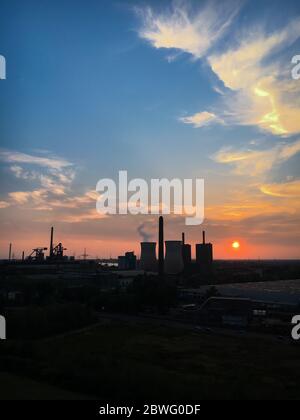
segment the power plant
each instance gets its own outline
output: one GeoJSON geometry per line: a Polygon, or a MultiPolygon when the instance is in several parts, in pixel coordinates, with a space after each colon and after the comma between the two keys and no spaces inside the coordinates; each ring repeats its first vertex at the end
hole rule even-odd
{"type": "Polygon", "coordinates": [[[157,270],[156,246],[156,242],[141,242],[141,252],[140,265],[140,269],[144,270],[145,271],[149,271],[156,272],[157,270]]]}
{"type": "MultiPolygon", "coordinates": [[[[181,240],[164,240],[164,218],[160,215],[158,226],[158,259],[156,252],[157,242],[140,242],[141,249],[140,260],[138,263],[137,258],[132,250],[118,257],[118,267],[122,270],[136,270],[137,268],[146,272],[157,273],[160,279],[164,279],[165,274],[170,275],[174,275],[182,273],[201,273],[208,274],[212,273],[213,261],[213,245],[210,243],[206,243],[206,236],[203,230],[203,240],[201,244],[196,244],[196,262],[192,262],[192,249],[191,245],[185,242],[185,234],[183,231],[181,240]]],[[[25,263],[31,262],[38,263],[54,263],[71,262],[75,260],[75,257],[69,257],[64,254],[66,249],[61,242],[55,245],[54,238],[54,228],[52,226],[50,232],[49,255],[46,256],[47,247],[34,247],[31,252],[26,258],[23,250],[21,261],[25,263]]],[[[8,261],[13,262],[12,249],[12,245],[10,242],[9,249],[8,261]]],[[[83,257],[85,261],[88,255],[85,250],[83,257]]]]}
{"type": "MultiPolygon", "coordinates": [[[[157,272],[160,278],[163,278],[165,273],[168,274],[178,274],[186,270],[196,272],[200,266],[201,272],[210,273],[212,269],[213,259],[213,247],[211,243],[206,243],[205,232],[203,232],[203,244],[196,244],[196,264],[192,264],[192,248],[190,244],[185,243],[185,235],[183,231],[182,236],[182,240],[170,240],[164,241],[164,220],[162,216],[159,217],[158,236],[158,263],[156,259],[156,242],[141,242],[141,256],[139,268],[144,271],[157,272]]],[[[122,261],[120,261],[120,266],[122,265],[122,261]]]]}
{"type": "Polygon", "coordinates": [[[182,255],[182,241],[170,240],[169,241],[165,241],[166,250],[165,261],[165,269],[167,274],[177,274],[183,271],[184,267],[184,265],[182,255]]]}
{"type": "Polygon", "coordinates": [[[192,262],[191,247],[191,245],[185,243],[185,235],[183,231],[182,236],[182,255],[184,267],[185,268],[189,267],[192,262]]]}
{"type": "Polygon", "coordinates": [[[204,230],[203,232],[203,240],[202,244],[196,244],[196,262],[202,270],[209,271],[212,269],[213,259],[213,245],[210,243],[206,243],[206,234],[204,230]]]}

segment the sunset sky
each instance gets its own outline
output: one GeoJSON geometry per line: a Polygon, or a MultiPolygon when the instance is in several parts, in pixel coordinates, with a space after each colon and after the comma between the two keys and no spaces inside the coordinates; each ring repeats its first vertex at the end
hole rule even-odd
{"type": "Polygon", "coordinates": [[[208,239],[215,244],[215,258],[300,258],[300,80],[292,80],[292,57],[300,53],[300,2],[295,0],[277,1],[159,1],[75,0],[71,2],[48,0],[29,0],[25,2],[12,0],[1,5],[0,26],[0,54],[6,57],[8,80],[0,80],[0,258],[6,258],[10,241],[16,257],[38,246],[48,246],[50,226],[55,226],[55,239],[64,243],[70,255],[81,255],[85,247],[91,257],[113,257],[132,249],[138,253],[141,239],[157,240],[157,216],[100,216],[96,211],[96,183],[101,178],[117,179],[119,170],[127,170],[129,178],[205,178],[205,224],[198,227],[184,227],[184,216],[166,216],[166,239],[177,239],[185,229],[187,242],[201,242],[201,229],[206,228],[208,239]],[[232,248],[233,241],[241,243],[239,248],[232,248]]]}

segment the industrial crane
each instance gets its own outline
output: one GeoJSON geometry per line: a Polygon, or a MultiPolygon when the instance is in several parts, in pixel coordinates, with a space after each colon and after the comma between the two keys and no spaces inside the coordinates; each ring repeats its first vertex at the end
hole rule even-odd
{"type": "Polygon", "coordinates": [[[37,247],[39,248],[34,248],[31,253],[26,259],[29,260],[40,261],[38,262],[44,261],[44,251],[45,251],[49,248],[45,247],[37,247]]]}

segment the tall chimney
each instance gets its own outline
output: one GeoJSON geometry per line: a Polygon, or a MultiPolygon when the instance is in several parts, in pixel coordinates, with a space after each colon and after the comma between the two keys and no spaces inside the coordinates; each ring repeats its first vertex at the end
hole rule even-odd
{"type": "Polygon", "coordinates": [[[9,262],[11,260],[12,252],[12,243],[10,243],[9,246],[9,262]]]}
{"type": "Polygon", "coordinates": [[[203,244],[206,244],[206,232],[204,231],[202,232],[203,236],[203,244]]]}
{"type": "Polygon", "coordinates": [[[186,233],[182,232],[182,245],[185,245],[185,234],[186,233]]]}
{"type": "Polygon", "coordinates": [[[23,250],[22,255],[22,261],[24,261],[25,257],[25,252],[23,250]]]}
{"type": "Polygon", "coordinates": [[[164,273],[164,221],[162,216],[160,216],[159,219],[159,276],[162,277],[163,277],[164,273]]]}
{"type": "Polygon", "coordinates": [[[53,255],[53,237],[54,229],[55,228],[51,227],[51,231],[50,242],[50,259],[53,255]]]}

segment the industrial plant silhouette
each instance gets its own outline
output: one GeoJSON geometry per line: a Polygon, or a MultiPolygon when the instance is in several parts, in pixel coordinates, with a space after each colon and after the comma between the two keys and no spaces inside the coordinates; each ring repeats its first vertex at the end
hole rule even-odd
{"type": "MultiPolygon", "coordinates": [[[[203,272],[210,273],[213,265],[213,245],[210,243],[206,243],[206,234],[203,230],[203,242],[195,245],[195,250],[196,260],[192,262],[192,256],[191,245],[185,242],[185,233],[182,233],[182,240],[168,240],[164,241],[164,218],[160,215],[158,225],[158,259],[157,256],[157,242],[144,241],[140,243],[141,251],[139,262],[133,251],[126,252],[125,255],[118,257],[118,268],[122,270],[135,270],[137,269],[152,273],[157,273],[161,279],[166,274],[175,275],[183,272],[192,270],[196,271],[199,269],[203,272]]],[[[54,239],[54,227],[51,227],[49,249],[46,247],[35,247],[30,254],[25,257],[25,251],[22,252],[22,263],[50,263],[75,262],[75,257],[65,255],[66,249],[61,242],[55,244],[54,239]],[[45,252],[49,250],[48,256],[45,252]]],[[[11,263],[20,263],[20,260],[15,260],[12,256],[12,245],[10,242],[9,247],[9,254],[8,261],[11,263]]],[[[85,261],[88,256],[85,249],[83,256],[85,261]]]]}

